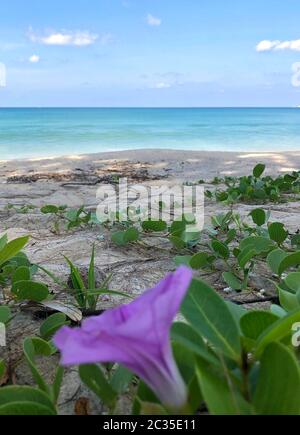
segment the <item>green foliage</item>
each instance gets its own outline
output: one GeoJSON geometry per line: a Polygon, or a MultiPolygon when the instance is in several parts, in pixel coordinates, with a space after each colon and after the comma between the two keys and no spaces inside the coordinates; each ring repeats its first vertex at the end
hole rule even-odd
{"type": "Polygon", "coordinates": [[[139,232],[136,228],[132,227],[124,231],[119,231],[112,234],[112,241],[118,246],[122,247],[134,242],[138,241],[140,236],[139,232]]]}
{"type": "Polygon", "coordinates": [[[38,337],[29,338],[29,337],[24,340],[23,347],[25,358],[30,369],[35,382],[40,390],[46,394],[52,402],[54,406],[57,402],[59,395],[63,378],[63,373],[64,371],[62,367],[58,366],[55,374],[53,383],[49,386],[37,367],[36,358],[41,356],[46,357],[50,357],[57,351],[52,344],[38,337]]]}
{"type": "Polygon", "coordinates": [[[71,323],[67,321],[66,315],[62,313],[55,313],[47,318],[43,323],[40,328],[40,335],[42,339],[46,340],[50,340],[59,329],[63,326],[68,325],[71,323]]]}
{"type": "Polygon", "coordinates": [[[18,301],[31,300],[29,301],[41,302],[47,299],[49,295],[49,291],[47,286],[39,282],[28,280],[21,280],[23,281],[18,281],[13,284],[11,291],[15,296],[18,301]]]}
{"type": "Polygon", "coordinates": [[[8,386],[0,389],[0,415],[56,415],[57,413],[56,409],[46,393],[30,387],[24,386],[8,386]]]}
{"type": "Polygon", "coordinates": [[[88,388],[96,394],[96,395],[110,410],[112,413],[117,404],[118,395],[125,392],[132,380],[133,376],[128,370],[121,366],[117,365],[107,372],[101,365],[82,365],[79,369],[80,379],[86,384],[88,388]]]}
{"type": "MultiPolygon", "coordinates": [[[[270,311],[247,310],[224,299],[205,282],[194,279],[180,310],[185,320],[174,324],[171,331],[171,340],[175,359],[188,391],[188,402],[183,412],[193,414],[208,410],[209,414],[258,415],[300,415],[300,381],[299,352],[293,340],[296,325],[300,324],[300,237],[298,233],[290,235],[282,222],[270,222],[270,213],[261,208],[256,208],[244,219],[233,211],[233,204],[239,201],[254,204],[283,201],[300,192],[300,171],[277,177],[264,176],[265,165],[258,164],[250,176],[217,178],[210,183],[219,186],[215,192],[206,192],[206,197],[231,205],[231,211],[214,216],[202,232],[190,232],[187,227],[194,222],[184,217],[169,225],[163,220],[143,220],[143,213],[139,223],[128,220],[105,226],[112,231],[112,241],[121,248],[135,243],[146,246],[147,238],[166,238],[170,243],[168,249],[176,254],[175,263],[189,266],[197,271],[218,272],[225,285],[238,292],[251,288],[251,273],[260,271],[262,262],[267,265],[279,297],[280,305],[273,305],[270,311]]],[[[53,381],[50,385],[41,373],[40,366],[44,358],[52,358],[57,351],[50,340],[59,328],[70,323],[63,312],[51,315],[41,324],[39,337],[27,337],[23,345],[24,355],[38,389],[19,387],[0,387],[0,415],[54,415],[63,379],[63,368],[57,367],[53,381]]],[[[137,414],[166,414],[170,412],[158,400],[154,392],[121,365],[82,365],[79,371],[81,379],[108,408],[110,413],[116,413],[120,396],[130,389],[133,396],[133,412],[137,414]]],[[[15,310],[19,302],[32,301],[59,311],[59,303],[52,299],[50,287],[33,279],[36,269],[22,251],[28,241],[28,236],[9,242],[4,235],[0,240],[0,286],[12,289],[9,302],[15,310]]],[[[96,283],[95,262],[95,247],[93,247],[87,275],[69,259],[65,257],[70,269],[70,281],[65,283],[48,271],[38,266],[62,288],[72,293],[80,310],[96,310],[101,293],[127,297],[123,292],[108,290],[109,276],[100,286],[96,283]]],[[[52,217],[55,231],[59,232],[61,223],[67,231],[95,223],[94,214],[82,207],[76,210],[47,204],[40,211],[52,217]]],[[[1,305],[0,310],[0,322],[9,325],[12,315],[10,307],[1,305]]],[[[5,372],[5,363],[0,359],[0,380],[5,372]]]]}
{"type": "Polygon", "coordinates": [[[258,208],[258,209],[253,210],[250,214],[255,224],[261,227],[262,226],[266,223],[267,219],[267,215],[265,211],[262,209],[258,208]]]}
{"type": "Polygon", "coordinates": [[[0,240],[0,268],[2,268],[7,262],[11,260],[19,254],[21,250],[25,247],[29,240],[29,237],[21,237],[17,239],[13,240],[9,242],[7,241],[7,237],[5,234],[0,240]]]}
{"type": "Polygon", "coordinates": [[[300,310],[300,272],[293,272],[287,275],[287,276],[277,287],[281,307],[287,312],[291,312],[298,308],[300,310]]]}
{"type": "MultiPolygon", "coordinates": [[[[300,320],[300,308],[292,313],[280,316],[267,311],[247,311],[231,303],[227,303],[210,287],[202,281],[194,279],[181,309],[185,322],[175,323],[172,328],[171,335],[174,357],[188,389],[188,401],[184,411],[192,414],[201,409],[208,409],[209,413],[215,415],[300,415],[300,373],[296,350],[292,345],[293,325],[300,320]]],[[[83,381],[113,413],[116,408],[120,392],[124,392],[133,377],[126,371],[118,376],[118,370],[106,370],[101,366],[80,366],[80,376],[83,381]],[[115,388],[123,377],[122,388],[115,388]],[[117,383],[112,379],[119,379],[117,383]]],[[[154,393],[143,382],[139,382],[133,405],[133,414],[168,414],[169,412],[158,400],[154,393]]],[[[287,281],[298,289],[299,283],[296,276],[292,276],[287,281]]]]}
{"type": "Polygon", "coordinates": [[[108,285],[111,277],[106,278],[102,284],[100,288],[96,288],[95,271],[95,267],[94,263],[95,257],[95,246],[93,246],[91,258],[88,273],[88,279],[86,284],[85,280],[81,273],[79,269],[71,260],[66,257],[65,258],[70,268],[70,275],[72,284],[72,288],[67,288],[73,294],[78,305],[81,309],[85,309],[96,310],[98,302],[100,295],[108,295],[119,296],[123,297],[128,298],[129,296],[122,292],[114,291],[108,289],[108,285]]]}
{"type": "Polygon", "coordinates": [[[285,230],[284,225],[284,224],[276,222],[277,223],[272,223],[269,227],[269,235],[271,240],[275,241],[278,245],[282,245],[283,242],[287,239],[288,235],[288,231],[285,230]]]}
{"type": "MultiPolygon", "coordinates": [[[[207,191],[205,196],[211,199],[214,198],[220,202],[234,203],[239,202],[254,203],[277,202],[285,201],[286,195],[297,194],[300,192],[299,182],[300,180],[300,172],[295,172],[274,178],[270,176],[261,177],[265,170],[265,165],[259,163],[253,170],[252,175],[240,177],[226,177],[223,182],[226,186],[226,190],[217,189],[215,192],[207,191]]],[[[254,219],[259,219],[260,222],[262,218],[261,212],[259,216],[255,214],[254,219]]]]}
{"type": "Polygon", "coordinates": [[[5,324],[7,324],[10,320],[12,316],[10,308],[6,306],[0,306],[0,323],[5,324]]]}
{"type": "Polygon", "coordinates": [[[52,216],[53,220],[53,232],[58,233],[60,232],[61,223],[66,230],[70,230],[83,227],[98,222],[92,212],[86,210],[84,206],[76,209],[70,209],[66,206],[58,206],[49,204],[42,207],[41,210],[43,214],[52,216]]]}

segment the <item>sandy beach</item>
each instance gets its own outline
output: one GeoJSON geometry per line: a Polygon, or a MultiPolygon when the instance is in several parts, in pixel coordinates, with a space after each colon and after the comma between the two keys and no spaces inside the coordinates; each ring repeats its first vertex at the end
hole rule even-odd
{"type": "MultiPolygon", "coordinates": [[[[148,248],[138,245],[119,248],[112,243],[109,233],[99,225],[67,232],[63,230],[58,234],[53,233],[53,217],[41,213],[40,207],[47,204],[64,205],[71,207],[78,207],[82,205],[93,211],[97,208],[96,191],[100,185],[114,180],[116,176],[127,177],[130,183],[163,183],[170,184],[205,180],[207,188],[215,188],[210,183],[214,176],[235,175],[249,175],[256,163],[261,162],[267,165],[266,173],[274,175],[300,169],[300,152],[288,153],[230,153],[144,150],[113,153],[106,153],[45,159],[2,161],[0,172],[0,220],[2,232],[7,232],[10,238],[30,234],[31,238],[26,250],[31,261],[48,269],[64,280],[68,279],[69,269],[62,255],[66,255],[80,267],[88,267],[93,243],[97,242],[95,263],[98,274],[112,274],[111,288],[136,296],[159,281],[167,272],[175,268],[172,255],[164,249],[166,240],[147,240],[148,248]],[[23,205],[31,206],[24,214],[16,210],[23,205]],[[10,204],[16,208],[7,208],[10,204]]],[[[30,312],[19,312],[11,325],[8,338],[10,346],[6,348],[4,357],[17,362],[22,352],[21,343],[25,336],[37,333],[41,321],[37,320],[30,312]]],[[[296,232],[299,228],[300,201],[281,204],[266,204],[264,208],[271,211],[272,219],[283,222],[290,231],[296,232]]],[[[219,273],[210,274],[201,271],[200,276],[212,284],[224,297],[244,304],[248,308],[269,308],[270,302],[261,301],[255,292],[228,295],[224,293],[224,285],[220,281],[219,273]]],[[[75,401],[70,399],[88,393],[79,382],[76,371],[68,369],[60,401],[60,413],[72,414],[75,401]]],[[[205,218],[208,223],[211,216],[226,211],[226,207],[208,199],[205,206],[205,218]]],[[[56,300],[63,302],[69,299],[59,286],[43,275],[43,282],[48,282],[52,292],[56,293],[56,300]]],[[[100,299],[101,308],[109,308],[128,301],[106,295],[100,299]]],[[[18,383],[28,383],[28,368],[24,362],[17,367],[15,375],[18,383]]],[[[271,289],[268,274],[262,269],[255,283],[255,287],[271,289]]],[[[256,205],[236,204],[234,210],[245,218],[256,205]]],[[[50,370],[55,359],[42,369],[45,374],[50,370]]]]}
{"type": "Polygon", "coordinates": [[[241,175],[251,170],[258,161],[266,164],[268,173],[277,173],[298,170],[300,166],[300,151],[290,152],[249,152],[245,153],[235,152],[159,150],[155,149],[109,152],[90,154],[72,155],[49,158],[21,160],[0,160],[0,175],[2,182],[5,178],[17,175],[29,175],[34,173],[49,174],[65,174],[79,169],[90,173],[100,171],[106,172],[122,170],[125,166],[146,166],[151,172],[165,175],[166,172],[173,177],[192,178],[190,179],[205,178],[221,175],[241,175]]]}
{"type": "MultiPolygon", "coordinates": [[[[266,163],[266,173],[274,175],[300,169],[300,152],[280,153],[235,153],[143,150],[112,153],[105,153],[45,159],[26,160],[20,161],[16,160],[1,162],[0,217],[1,226],[12,237],[17,235],[30,233],[32,237],[30,252],[34,261],[44,262],[49,266],[62,267],[62,253],[70,255],[73,260],[86,265],[89,258],[94,236],[90,239],[89,231],[99,232],[98,228],[56,235],[51,232],[51,217],[40,212],[40,208],[46,204],[63,205],[70,207],[79,207],[83,205],[89,210],[95,210],[98,204],[96,197],[97,187],[115,181],[116,177],[127,177],[130,184],[143,183],[162,183],[172,185],[176,183],[195,182],[203,179],[207,188],[214,189],[210,183],[214,176],[235,175],[249,175],[257,162],[266,163]],[[25,205],[35,207],[22,214],[6,207],[11,204],[17,208],[25,205]],[[62,246],[65,252],[58,252],[58,246],[62,246]]],[[[299,227],[299,202],[290,202],[286,204],[267,204],[265,208],[272,212],[272,218],[284,222],[291,231],[297,231],[299,227]]],[[[128,254],[117,249],[106,241],[99,241],[98,260],[102,267],[128,260],[128,254]]],[[[207,201],[205,207],[205,218],[207,222],[213,214],[223,212],[218,203],[207,201]]],[[[235,204],[235,210],[244,217],[256,206],[244,204],[235,204]]],[[[137,252],[133,250],[131,259],[134,263],[137,252]]],[[[143,275],[140,270],[138,281],[143,282],[143,275]]]]}

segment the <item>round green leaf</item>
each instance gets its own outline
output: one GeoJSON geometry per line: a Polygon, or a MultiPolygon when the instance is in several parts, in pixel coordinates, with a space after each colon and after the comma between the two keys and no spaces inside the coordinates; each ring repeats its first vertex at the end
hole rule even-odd
{"type": "Polygon", "coordinates": [[[274,314],[270,312],[264,311],[254,311],[245,314],[241,319],[240,322],[241,329],[245,337],[255,340],[271,325],[275,323],[279,318],[274,314]]]}
{"type": "Polygon", "coordinates": [[[254,223],[259,226],[263,226],[266,222],[266,214],[264,210],[259,208],[254,210],[253,210],[250,214],[254,223]]]}
{"type": "Polygon", "coordinates": [[[29,300],[33,301],[38,302],[44,301],[49,296],[49,291],[47,287],[43,284],[38,282],[32,281],[18,281],[13,285],[12,289],[12,293],[14,293],[19,300],[29,300]]]}
{"type": "Polygon", "coordinates": [[[278,244],[281,244],[287,239],[288,235],[288,231],[285,230],[284,225],[284,224],[276,222],[271,224],[268,229],[270,238],[278,244]]]}
{"type": "Polygon", "coordinates": [[[266,166],[267,165],[262,164],[258,164],[258,166],[257,164],[253,170],[253,176],[256,178],[260,178],[263,173],[264,173],[266,166]]]}
{"type": "Polygon", "coordinates": [[[257,411],[260,415],[299,415],[300,411],[300,374],[298,362],[293,353],[286,347],[279,343],[271,343],[266,348],[262,356],[257,387],[256,388],[254,398],[254,404],[257,411]]]}

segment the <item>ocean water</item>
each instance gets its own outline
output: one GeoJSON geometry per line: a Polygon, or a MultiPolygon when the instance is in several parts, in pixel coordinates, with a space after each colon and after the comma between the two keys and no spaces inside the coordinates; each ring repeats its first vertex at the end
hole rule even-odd
{"type": "Polygon", "coordinates": [[[187,109],[91,109],[87,108],[69,109],[59,108],[37,109],[0,109],[0,160],[19,158],[30,158],[71,154],[81,154],[108,151],[132,149],[155,148],[202,150],[243,151],[265,151],[300,150],[300,109],[261,109],[228,109],[187,109]]]}

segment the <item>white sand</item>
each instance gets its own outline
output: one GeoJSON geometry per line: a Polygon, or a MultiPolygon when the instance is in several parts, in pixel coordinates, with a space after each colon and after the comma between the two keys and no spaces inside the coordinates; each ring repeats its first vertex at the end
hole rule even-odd
{"type": "Polygon", "coordinates": [[[241,175],[249,172],[257,162],[265,162],[269,173],[285,172],[300,169],[300,151],[281,153],[272,152],[268,153],[246,153],[226,152],[159,150],[149,149],[147,150],[138,150],[79,155],[39,159],[24,160],[0,161],[0,178],[14,175],[27,174],[31,171],[35,172],[46,173],[73,171],[77,168],[87,171],[100,170],[108,171],[110,167],[123,166],[131,163],[146,164],[151,172],[164,175],[167,171],[171,176],[186,179],[207,179],[217,175],[241,175]]]}

